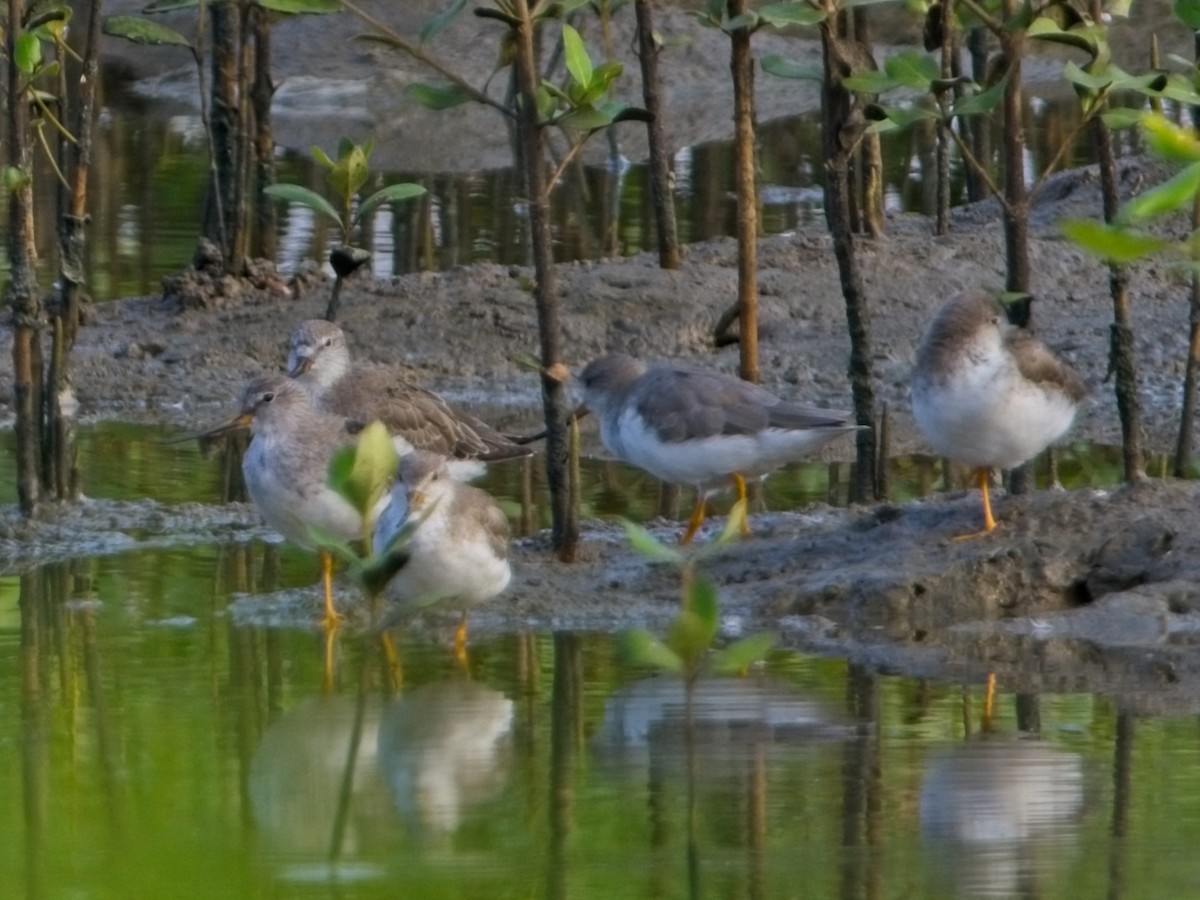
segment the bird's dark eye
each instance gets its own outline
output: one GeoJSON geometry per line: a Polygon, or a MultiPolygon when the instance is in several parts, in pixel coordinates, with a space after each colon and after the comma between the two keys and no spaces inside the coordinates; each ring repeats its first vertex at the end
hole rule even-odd
{"type": "Polygon", "coordinates": [[[275,397],[275,393],[271,391],[267,391],[262,395],[262,399],[263,403],[272,401],[275,397]]]}
{"type": "Polygon", "coordinates": [[[323,342],[323,346],[328,347],[332,345],[333,341],[332,337],[328,337],[323,342]]]}

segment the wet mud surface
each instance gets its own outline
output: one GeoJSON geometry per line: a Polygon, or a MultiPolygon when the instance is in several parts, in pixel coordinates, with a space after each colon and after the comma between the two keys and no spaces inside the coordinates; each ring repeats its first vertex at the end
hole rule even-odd
{"type": "MultiPolygon", "coordinates": [[[[998,500],[998,531],[975,541],[950,540],[980,524],[977,493],[951,493],[908,504],[838,510],[825,508],[754,516],[755,536],[724,549],[703,565],[719,585],[726,636],[773,629],[784,644],[914,674],[979,678],[993,669],[1012,690],[1097,690],[1147,712],[1200,708],[1200,663],[1193,661],[1200,599],[1200,484],[1154,480],[1137,488],[1042,492],[998,500]]],[[[288,336],[298,321],[323,314],[331,283],[316,275],[284,286],[267,273],[240,280],[212,270],[183,274],[156,296],[112,302],[90,309],[74,355],[76,391],[82,419],[165,423],[192,430],[226,416],[246,380],[284,365],[288,336]]],[[[518,362],[538,352],[530,269],[479,265],[376,282],[357,276],[344,290],[341,319],[355,354],[433,389],[504,429],[537,428],[540,411],[538,377],[518,362]]],[[[564,335],[572,368],[616,350],[652,359],[682,359],[733,372],[738,348],[712,349],[711,328],[736,295],[736,251],[732,239],[689,245],[683,269],[664,273],[651,255],[561,265],[558,273],[564,335]]],[[[934,238],[930,221],[914,215],[890,216],[885,236],[857,247],[870,300],[878,401],[889,405],[893,455],[927,451],[909,413],[907,391],[919,332],[941,299],[970,285],[1001,289],[1005,254],[998,207],[986,202],[955,211],[951,235],[934,238]]],[[[544,535],[514,544],[514,584],[506,595],[472,615],[475,636],[532,628],[619,629],[633,625],[661,629],[678,608],[678,573],[636,557],[614,523],[586,522],[581,561],[569,566],[554,561],[544,535]]],[[[1098,216],[1101,206],[1094,170],[1060,174],[1035,200],[1031,222],[1035,328],[1041,338],[1078,369],[1093,390],[1071,437],[1116,445],[1121,435],[1111,385],[1105,383],[1111,315],[1107,270],[1060,237],[1061,218],[1098,216]]],[[[763,382],[782,395],[840,409],[850,406],[845,315],[831,242],[817,225],[760,242],[759,269],[763,382]]],[[[0,568],[9,573],[51,559],[199,542],[249,539],[266,533],[251,508],[91,501],[26,524],[9,508],[0,515],[0,568]]],[[[1136,270],[1131,290],[1148,448],[1163,453],[1173,447],[1188,332],[1188,286],[1183,275],[1153,263],[1136,270]]],[[[319,601],[315,590],[237,598],[229,613],[245,621],[308,628],[319,601]]],[[[1161,181],[1163,169],[1135,158],[1121,164],[1127,196],[1161,181]]],[[[0,417],[11,420],[11,371],[0,369],[0,417]]],[[[411,625],[445,637],[451,621],[430,613],[411,625]]],[[[339,591],[352,627],[364,621],[349,583],[339,591]]],[[[850,441],[827,447],[828,458],[850,458],[850,441]]],[[[0,327],[0,353],[12,353],[7,316],[0,327]]],[[[660,522],[654,528],[671,538],[679,526],[660,522]]]]}

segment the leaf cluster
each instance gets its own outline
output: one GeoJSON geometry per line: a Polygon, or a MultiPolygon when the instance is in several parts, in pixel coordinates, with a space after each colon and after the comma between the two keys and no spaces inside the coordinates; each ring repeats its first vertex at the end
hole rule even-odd
{"type": "Polygon", "coordinates": [[[690,683],[705,671],[720,674],[738,673],[764,658],[775,643],[775,635],[768,633],[753,635],[714,650],[720,624],[718,595],[713,582],[698,571],[697,565],[702,559],[737,539],[746,517],[746,504],[744,500],[735,505],[719,538],[698,552],[688,553],[663,544],[639,526],[625,522],[626,535],[633,549],[649,560],[679,566],[682,579],[681,610],[669,627],[664,640],[643,629],[632,629],[622,634],[621,647],[631,663],[680,674],[690,683]]]}
{"type": "Polygon", "coordinates": [[[1111,224],[1089,220],[1068,220],[1061,225],[1064,235],[1082,249],[1111,263],[1128,263],[1166,251],[1195,263],[1200,247],[1200,236],[1195,232],[1184,242],[1173,241],[1148,233],[1144,227],[1150,220],[1192,207],[1200,193],[1200,139],[1192,129],[1178,126],[1158,113],[1140,114],[1139,122],[1151,151],[1163,159],[1184,165],[1180,171],[1166,181],[1136,196],[1124,204],[1111,224]]]}
{"type": "MultiPolygon", "coordinates": [[[[732,17],[728,16],[726,0],[706,0],[704,8],[692,14],[704,27],[717,28],[729,34],[745,29],[753,32],[765,26],[780,28],[791,26],[806,26],[818,24],[826,18],[825,11],[800,0],[785,2],[768,3],[757,9],[732,17]]],[[[843,2],[842,7],[851,5],[843,2]]]]}
{"type": "Polygon", "coordinates": [[[302,185],[283,183],[268,186],[264,191],[269,197],[287,202],[300,204],[328,218],[340,227],[344,244],[349,244],[354,228],[367,219],[383,204],[406,200],[425,194],[425,187],[414,183],[400,183],[384,187],[363,200],[355,210],[354,200],[370,177],[369,158],[374,146],[371,140],[359,145],[344,137],[339,143],[336,159],[331,157],[319,147],[314,146],[311,151],[314,158],[326,171],[326,181],[340,203],[338,207],[320,194],[302,185]]]}
{"type": "Polygon", "coordinates": [[[353,578],[373,597],[381,592],[388,582],[408,561],[411,537],[425,516],[413,518],[393,537],[388,546],[372,553],[372,530],[377,509],[394,482],[398,458],[390,433],[380,421],[374,421],[362,429],[355,444],[340,449],[332,458],[329,465],[327,484],[358,512],[363,521],[362,552],[335,537],[310,529],[310,537],[314,543],[336,554],[346,563],[353,578]]]}

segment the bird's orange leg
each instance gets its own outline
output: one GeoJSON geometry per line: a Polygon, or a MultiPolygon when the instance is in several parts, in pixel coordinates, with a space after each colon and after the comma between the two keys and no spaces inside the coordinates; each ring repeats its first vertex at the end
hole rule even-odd
{"type": "Polygon", "coordinates": [[[467,647],[467,613],[464,609],[462,613],[459,624],[455,632],[454,638],[455,658],[458,663],[465,668],[468,662],[467,647]]]}
{"type": "Polygon", "coordinates": [[[334,608],[332,575],[333,561],[329,552],[321,549],[319,553],[322,570],[322,577],[324,592],[324,608],[323,625],[327,633],[336,630],[339,625],[341,617],[334,608]]]}
{"type": "Polygon", "coordinates": [[[981,721],[981,730],[985,732],[990,732],[992,722],[996,689],[996,676],[994,672],[990,672],[987,678],[983,711],[981,721]]]}
{"type": "Polygon", "coordinates": [[[744,477],[738,473],[734,473],[732,477],[734,484],[736,497],[736,501],[743,504],[744,513],[741,518],[740,527],[740,532],[742,537],[746,537],[751,536],[752,532],[748,523],[749,518],[748,513],[747,490],[746,483],[744,477]]]}
{"type": "Polygon", "coordinates": [[[689,544],[703,523],[706,515],[706,499],[703,490],[697,488],[697,496],[696,503],[688,523],[688,526],[680,541],[681,545],[689,544]]]}
{"type": "Polygon", "coordinates": [[[380,643],[386,668],[389,688],[394,691],[399,690],[403,683],[403,671],[398,651],[391,633],[383,630],[380,634],[380,643]]]}
{"type": "Polygon", "coordinates": [[[990,472],[988,468],[979,468],[976,474],[978,485],[981,491],[985,523],[984,528],[980,531],[958,536],[953,539],[957,540],[966,540],[987,535],[995,529],[997,524],[993,516],[990,500],[989,490],[990,472]]]}

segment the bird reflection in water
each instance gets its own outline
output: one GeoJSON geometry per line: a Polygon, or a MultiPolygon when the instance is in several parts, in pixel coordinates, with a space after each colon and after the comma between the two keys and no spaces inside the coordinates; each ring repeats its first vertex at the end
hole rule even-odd
{"type": "Polygon", "coordinates": [[[997,896],[1024,895],[1030,887],[1055,876],[1068,857],[1063,851],[1075,842],[1084,805],[1082,760],[1078,755],[1039,741],[984,737],[932,755],[925,769],[920,798],[921,831],[927,848],[936,858],[938,871],[965,896],[997,896]]]}

